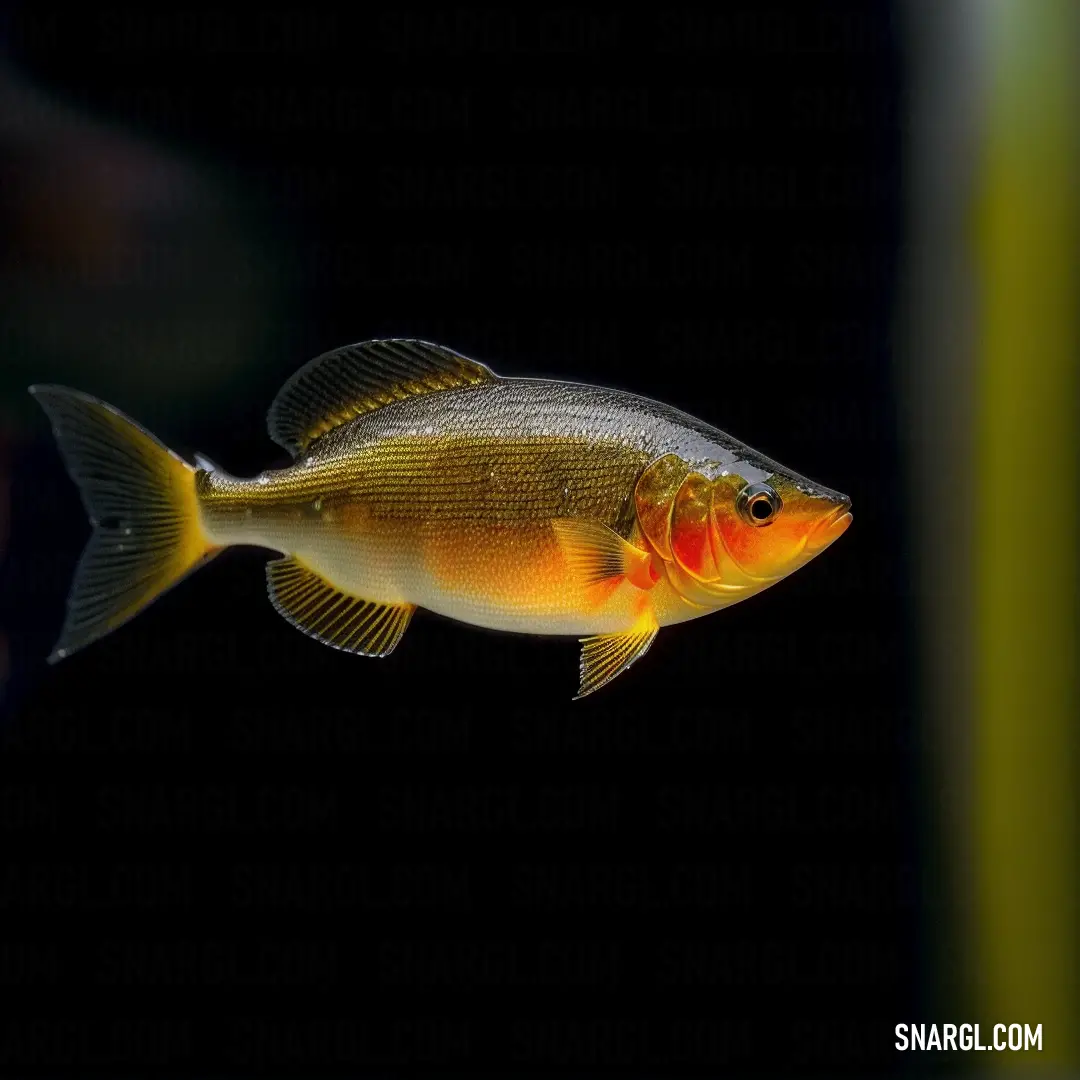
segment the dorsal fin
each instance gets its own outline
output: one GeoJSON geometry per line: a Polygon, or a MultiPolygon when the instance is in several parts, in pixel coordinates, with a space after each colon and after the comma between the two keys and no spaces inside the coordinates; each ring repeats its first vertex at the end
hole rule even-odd
{"type": "Polygon", "coordinates": [[[304,451],[318,437],[360,415],[404,398],[490,381],[498,377],[484,365],[437,344],[411,339],[385,339],[358,343],[327,352],[301,367],[282,387],[269,410],[268,423],[271,438],[295,456],[304,451]]]}

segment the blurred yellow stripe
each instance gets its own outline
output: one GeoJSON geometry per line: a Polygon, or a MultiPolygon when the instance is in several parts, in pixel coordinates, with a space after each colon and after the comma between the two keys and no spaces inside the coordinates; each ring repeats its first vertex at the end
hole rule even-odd
{"type": "Polygon", "coordinates": [[[1078,835],[1077,758],[1080,700],[1077,687],[1080,530],[1077,508],[1080,489],[1080,365],[1078,241],[1080,187],[1078,89],[1080,6],[1070,0],[1016,0],[989,5],[988,112],[976,222],[980,281],[980,311],[975,553],[975,904],[975,999],[982,1022],[1043,1024],[1043,1054],[992,1054],[981,1064],[1030,1074],[1038,1064],[1060,1069],[1080,1066],[1078,835]]]}

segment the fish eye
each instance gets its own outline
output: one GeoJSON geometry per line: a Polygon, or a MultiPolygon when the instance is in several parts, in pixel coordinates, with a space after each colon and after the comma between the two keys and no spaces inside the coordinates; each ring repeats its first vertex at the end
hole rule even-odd
{"type": "Polygon", "coordinates": [[[766,484],[758,483],[748,486],[738,495],[737,507],[744,520],[756,527],[768,525],[776,518],[782,507],[782,502],[776,491],[766,484]]]}

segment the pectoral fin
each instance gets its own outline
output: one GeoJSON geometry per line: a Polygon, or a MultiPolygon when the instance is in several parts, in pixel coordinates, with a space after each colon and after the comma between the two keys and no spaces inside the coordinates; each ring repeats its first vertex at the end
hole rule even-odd
{"type": "Polygon", "coordinates": [[[640,617],[637,623],[629,632],[597,635],[583,639],[580,666],[580,689],[574,700],[579,700],[605,685],[628,668],[648,651],[659,630],[655,615],[651,609],[640,617]]]}
{"type": "Polygon", "coordinates": [[[368,656],[382,657],[390,654],[401,639],[416,608],[410,604],[389,604],[373,602],[344,593],[292,556],[270,562],[267,566],[268,592],[276,610],[300,630],[323,643],[338,649],[368,656]]]}
{"type": "Polygon", "coordinates": [[[584,585],[591,586],[613,579],[626,578],[640,589],[651,589],[658,579],[650,554],[632,545],[607,526],[595,520],[583,518],[559,518],[552,522],[558,542],[572,574],[584,585]]]}

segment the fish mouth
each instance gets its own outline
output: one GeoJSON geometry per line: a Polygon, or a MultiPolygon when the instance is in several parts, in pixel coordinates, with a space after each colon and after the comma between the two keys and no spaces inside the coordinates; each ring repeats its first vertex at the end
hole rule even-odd
{"type": "Polygon", "coordinates": [[[817,553],[833,542],[846,531],[853,519],[850,500],[845,499],[842,503],[826,516],[812,531],[807,538],[806,549],[808,553],[817,553]]]}

